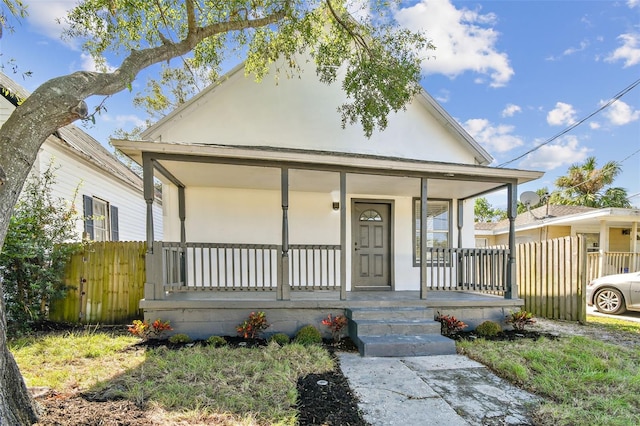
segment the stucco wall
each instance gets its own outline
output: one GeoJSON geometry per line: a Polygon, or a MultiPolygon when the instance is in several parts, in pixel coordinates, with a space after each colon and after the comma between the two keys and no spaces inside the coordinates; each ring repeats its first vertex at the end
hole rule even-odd
{"type": "MultiPolygon", "coordinates": [[[[199,188],[185,189],[186,216],[185,225],[187,242],[241,243],[252,244],[282,244],[282,212],[280,191],[228,188],[199,188]]],[[[347,288],[350,289],[352,264],[351,259],[352,238],[351,233],[351,200],[382,200],[392,202],[393,232],[393,270],[392,281],[396,290],[417,290],[419,283],[419,268],[413,265],[413,197],[381,196],[372,197],[366,194],[347,194],[347,245],[347,288]]],[[[340,212],[332,209],[333,196],[328,193],[291,191],[289,195],[289,244],[319,244],[340,245],[340,212]]],[[[165,241],[180,241],[180,232],[177,204],[177,189],[165,186],[163,203],[164,213],[165,241]]],[[[465,227],[466,234],[463,240],[467,247],[474,247],[472,212],[465,212],[466,222],[469,226],[465,227]]],[[[456,225],[452,223],[451,241],[455,246],[458,239],[456,225]]],[[[456,203],[453,203],[451,215],[452,221],[457,216],[456,203]]]]}
{"type": "Polygon", "coordinates": [[[207,89],[188,106],[152,129],[146,136],[150,140],[279,147],[367,154],[458,163],[475,164],[474,155],[448,132],[448,127],[443,125],[425,109],[425,102],[419,95],[404,111],[390,114],[385,132],[376,132],[368,140],[359,125],[348,125],[343,130],[337,108],[347,100],[338,83],[329,86],[318,82],[313,69],[308,69],[298,78],[281,78],[276,84],[272,77],[267,77],[259,84],[240,71],[232,75],[220,85],[212,89],[207,89]]]}

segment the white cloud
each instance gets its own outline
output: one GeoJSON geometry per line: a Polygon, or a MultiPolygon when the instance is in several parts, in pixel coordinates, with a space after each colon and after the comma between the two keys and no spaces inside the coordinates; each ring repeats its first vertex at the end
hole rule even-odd
{"type": "Polygon", "coordinates": [[[628,8],[633,8],[639,6],[640,6],[640,0],[628,0],[627,3],[627,5],[630,7],[628,8]]]}
{"type": "MultiPolygon", "coordinates": [[[[617,100],[604,111],[603,114],[610,122],[611,124],[620,126],[625,125],[634,121],[640,120],[640,110],[634,110],[631,106],[620,100],[617,100]]],[[[606,101],[601,101],[600,104],[603,105],[606,101]]]]}
{"type": "Polygon", "coordinates": [[[78,4],[77,0],[49,0],[45,1],[31,0],[26,0],[28,15],[27,20],[29,23],[37,32],[53,39],[59,40],[64,27],[63,25],[57,22],[57,20],[66,17],[69,10],[73,9],[78,4]]]}
{"type": "Polygon", "coordinates": [[[587,41],[581,41],[579,47],[571,47],[567,49],[563,52],[563,55],[567,56],[578,52],[583,51],[590,45],[587,41]]]}
{"type": "Polygon", "coordinates": [[[557,102],[555,109],[548,112],[547,117],[547,123],[552,126],[567,125],[573,124],[575,121],[576,112],[571,105],[561,102],[557,102]]]}
{"type": "Polygon", "coordinates": [[[576,136],[570,135],[558,139],[552,144],[544,145],[535,151],[529,154],[519,163],[519,167],[530,169],[539,169],[547,171],[561,167],[566,167],[581,161],[588,157],[591,150],[588,148],[580,145],[576,136]]]}
{"type": "Polygon", "coordinates": [[[471,119],[462,124],[466,131],[486,149],[490,152],[504,153],[523,145],[524,142],[517,136],[511,134],[514,128],[508,125],[499,125],[495,126],[485,119],[471,119]]]}
{"type": "Polygon", "coordinates": [[[622,42],[622,46],[617,48],[611,54],[605,58],[605,62],[615,62],[619,60],[624,61],[624,68],[640,63],[640,33],[626,33],[628,34],[623,34],[617,37],[622,42]]]}
{"type": "Polygon", "coordinates": [[[601,124],[598,122],[590,122],[589,125],[590,129],[595,130],[599,129],[601,128],[601,124]]]}
{"type": "Polygon", "coordinates": [[[457,9],[447,0],[423,0],[411,7],[401,9],[396,13],[396,18],[400,24],[414,31],[424,31],[438,49],[424,53],[431,58],[423,62],[423,72],[430,74],[440,73],[453,78],[467,71],[471,71],[479,74],[483,77],[478,80],[483,84],[488,76],[491,87],[500,87],[506,85],[514,74],[509,62],[507,54],[499,52],[496,47],[499,33],[491,27],[497,21],[494,14],[482,14],[477,10],[470,10],[466,8],[457,9]]]}
{"type": "Polygon", "coordinates": [[[142,126],[147,125],[145,121],[134,114],[120,115],[113,116],[107,113],[99,115],[100,120],[110,123],[114,123],[116,128],[126,128],[138,126],[142,126]]]}
{"type": "Polygon", "coordinates": [[[83,53],[80,56],[80,63],[73,62],[69,64],[69,72],[77,71],[79,69],[84,71],[88,71],[95,72],[93,71],[104,72],[113,72],[117,68],[109,64],[105,61],[104,67],[100,67],[98,63],[94,60],[93,56],[83,53]]]}
{"type": "Polygon", "coordinates": [[[509,104],[503,109],[502,113],[502,117],[511,117],[518,113],[522,111],[521,107],[517,105],[513,104],[509,104]]]}

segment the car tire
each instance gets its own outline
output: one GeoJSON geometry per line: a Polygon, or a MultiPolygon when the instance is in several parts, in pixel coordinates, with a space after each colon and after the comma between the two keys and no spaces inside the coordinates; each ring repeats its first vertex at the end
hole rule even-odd
{"type": "Polygon", "coordinates": [[[621,314],[626,311],[625,302],[621,292],[612,288],[604,288],[597,292],[594,298],[594,304],[599,312],[606,314],[621,314]]]}

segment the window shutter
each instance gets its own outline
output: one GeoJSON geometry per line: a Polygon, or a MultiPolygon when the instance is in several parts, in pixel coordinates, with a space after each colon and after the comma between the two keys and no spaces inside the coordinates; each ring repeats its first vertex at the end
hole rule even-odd
{"type": "Polygon", "coordinates": [[[93,215],[93,202],[92,197],[83,194],[83,205],[84,227],[84,231],[89,240],[94,240],[93,215]]]}
{"type": "Polygon", "coordinates": [[[110,219],[111,237],[111,241],[119,241],[119,237],[118,216],[118,208],[112,205],[110,205],[110,219]]]}

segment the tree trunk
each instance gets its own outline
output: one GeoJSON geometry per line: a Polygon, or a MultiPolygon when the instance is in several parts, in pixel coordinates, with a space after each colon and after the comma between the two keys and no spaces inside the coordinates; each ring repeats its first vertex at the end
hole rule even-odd
{"type": "MultiPolygon", "coordinates": [[[[0,394],[0,425],[31,425],[37,421],[37,415],[32,401],[16,363],[6,344],[6,335],[4,327],[0,327],[0,394]]],[[[0,298],[0,317],[3,325],[5,323],[4,304],[0,298]]]]}

